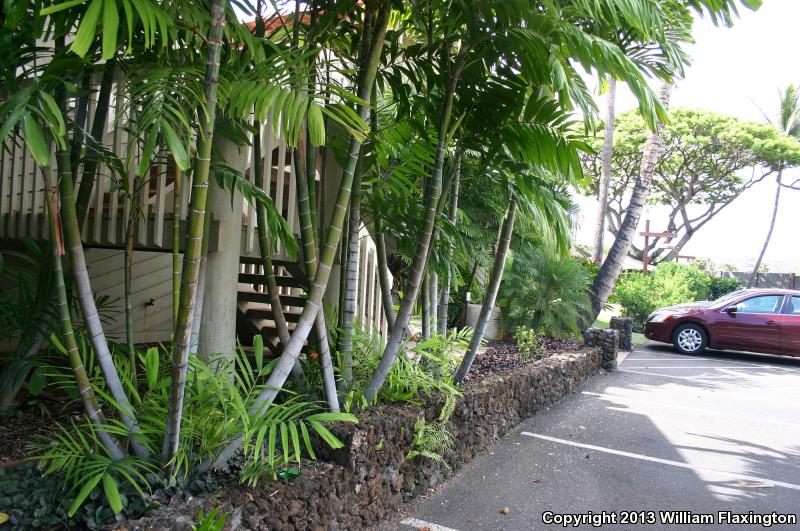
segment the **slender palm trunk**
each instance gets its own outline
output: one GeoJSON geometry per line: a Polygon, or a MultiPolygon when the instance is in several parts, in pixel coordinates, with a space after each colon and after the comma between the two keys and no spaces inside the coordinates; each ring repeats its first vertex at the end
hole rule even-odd
{"type": "Polygon", "coordinates": [[[131,212],[131,216],[128,221],[126,233],[126,243],[124,255],[124,286],[126,337],[126,344],[128,351],[132,382],[135,384],[137,380],[136,373],[136,355],[134,343],[134,338],[133,301],[132,276],[134,233],[135,220],[139,217],[134,214],[138,209],[132,204],[131,212]]]}
{"type": "MultiPolygon", "coordinates": [[[[445,277],[442,281],[441,299],[439,305],[440,312],[439,319],[439,332],[442,336],[446,336],[447,332],[450,293],[451,285],[452,265],[448,263],[448,269],[445,277]]],[[[459,155],[455,162],[454,174],[450,196],[449,221],[455,225],[457,216],[459,189],[460,185],[460,172],[461,158],[459,155]]]]}
{"type": "Polygon", "coordinates": [[[360,159],[355,172],[349,212],[349,232],[351,236],[348,240],[347,257],[342,274],[345,276],[344,304],[340,326],[341,334],[340,351],[344,358],[344,364],[342,376],[343,384],[348,385],[352,379],[352,353],[359,278],[360,242],[359,235],[361,223],[361,173],[362,159],[360,159]]]}
{"type": "Polygon", "coordinates": [[[64,253],[63,230],[59,212],[56,186],[51,181],[50,168],[45,167],[42,172],[45,182],[46,199],[49,211],[49,217],[51,237],[53,247],[55,286],[58,302],[58,317],[60,324],[62,342],[67,352],[76,382],[87,416],[92,423],[97,426],[97,435],[112,459],[122,459],[125,455],[117,442],[104,428],[107,423],[104,415],[96,399],[82,360],[75,337],[69,307],[64,279],[64,274],[62,264],[62,257],[64,253]]]}
{"type": "Polygon", "coordinates": [[[773,233],[779,209],[779,205],[782,187],[782,168],[780,168],[776,180],[776,192],[774,202],[772,215],[768,232],[759,255],[755,263],[748,286],[748,287],[752,287],[755,283],[763,258],[764,257],[773,233]]]}
{"type": "Polygon", "coordinates": [[[428,275],[424,275],[422,280],[421,289],[421,298],[420,302],[421,316],[421,334],[424,339],[429,339],[431,330],[430,323],[431,325],[430,314],[430,298],[429,279],[428,275]]]}
{"type": "Polygon", "coordinates": [[[175,467],[173,459],[178,449],[192,325],[192,321],[196,300],[208,188],[211,154],[217,105],[217,92],[224,18],[225,0],[213,0],[211,6],[211,22],[207,42],[207,60],[205,86],[205,107],[200,114],[201,130],[198,139],[197,163],[192,185],[191,207],[187,225],[181,283],[180,302],[174,335],[172,371],[165,435],[162,452],[163,462],[168,468],[170,473],[174,473],[175,467]]]}
{"type": "Polygon", "coordinates": [[[377,215],[374,222],[375,226],[375,234],[376,254],[378,271],[379,283],[381,291],[381,300],[384,313],[389,329],[393,328],[395,319],[394,304],[391,290],[392,284],[389,275],[389,270],[386,252],[385,237],[382,218],[377,215]]]}
{"type": "MultiPolygon", "coordinates": [[[[272,242],[267,229],[267,218],[266,207],[257,203],[256,208],[259,247],[265,276],[267,280],[267,289],[270,300],[270,305],[280,344],[284,349],[290,337],[288,325],[282,306],[274,275],[274,267],[272,261],[272,242]]],[[[267,190],[269,181],[264,169],[264,165],[261,150],[261,125],[258,121],[254,120],[253,162],[252,166],[253,180],[261,190],[267,190]]],[[[271,158],[271,153],[266,153],[267,158],[271,158]]]]}
{"type": "MultiPolygon", "coordinates": [[[[594,281],[590,291],[592,307],[592,313],[583,324],[584,328],[594,322],[611,293],[630,249],[643,209],[648,197],[651,182],[661,153],[663,130],[663,124],[659,123],[655,131],[650,132],[644,147],[639,177],[636,181],[626,213],[613,244],[594,281]]],[[[664,107],[668,107],[672,84],[665,83],[660,90],[659,97],[664,107]]]]}
{"type": "MultiPolygon", "coordinates": [[[[293,153],[296,166],[296,177],[298,200],[298,215],[301,226],[301,235],[306,275],[309,280],[315,278],[318,266],[317,245],[312,213],[312,207],[308,184],[310,180],[306,175],[309,170],[306,166],[300,149],[296,149],[293,153]]],[[[314,332],[317,338],[322,373],[324,392],[331,412],[339,412],[338,398],[331,354],[324,314],[320,311],[316,315],[314,321],[314,332]]],[[[298,365],[296,359],[294,365],[298,365]]]]}
{"type": "MultiPolygon", "coordinates": [[[[102,78],[90,134],[92,142],[101,142],[105,126],[107,122],[111,91],[115,70],[115,61],[108,61],[104,67],[102,78]]],[[[76,211],[79,227],[82,227],[85,221],[98,167],[98,158],[93,148],[88,147],[83,167],[82,176],[79,186],[76,199],[76,211]]]]}
{"type": "Polygon", "coordinates": [[[429,302],[430,324],[431,333],[435,334],[438,330],[439,302],[439,291],[438,286],[439,282],[438,275],[435,271],[431,271],[429,275],[429,302]]]}
{"type": "Polygon", "coordinates": [[[181,169],[176,167],[173,188],[173,207],[172,230],[172,298],[173,320],[173,328],[177,321],[178,311],[180,300],[180,282],[181,274],[180,247],[180,223],[182,207],[182,197],[183,175],[181,169]]]}
{"type": "Polygon", "coordinates": [[[139,430],[133,409],[125,392],[112,358],[96,306],[92,291],[75,208],[74,191],[69,154],[66,150],[59,150],[57,154],[61,197],[61,210],[63,231],[75,281],[75,285],[84,323],[87,329],[90,341],[95,353],[95,358],[100,366],[109,391],[119,407],[121,420],[131,434],[131,446],[137,456],[148,457],[149,451],[135,438],[139,430]]]}
{"type": "MultiPolygon", "coordinates": [[[[336,254],[349,201],[354,174],[361,147],[361,141],[355,137],[351,137],[346,160],[339,189],[317,268],[307,300],[290,341],[269,378],[266,387],[259,395],[253,413],[262,412],[266,410],[278,394],[295,362],[316,319],[329,278],[333,261],[336,254]]],[[[362,120],[366,120],[374,82],[383,47],[385,33],[391,9],[390,4],[381,4],[378,8],[376,27],[363,68],[358,96],[366,104],[358,107],[358,114],[362,120]]],[[[223,451],[223,457],[230,454],[223,451]]]]}
{"type": "MultiPolygon", "coordinates": [[[[211,211],[206,209],[203,229],[199,271],[198,275],[196,299],[192,321],[192,327],[189,353],[198,353],[203,314],[204,299],[208,261],[208,250],[211,220],[211,211]]],[[[207,201],[209,205],[211,192],[209,189],[207,201]]]]}
{"type": "Polygon", "coordinates": [[[443,169],[454,96],[460,75],[466,60],[466,48],[460,53],[448,84],[440,114],[438,128],[438,142],[434,169],[428,181],[425,194],[425,213],[419,235],[419,240],[405,295],[402,301],[379,365],[374,374],[365,393],[367,400],[372,401],[376,398],[397,356],[408,326],[409,321],[418,295],[421,282],[425,271],[442,183],[443,169]]]}
{"type": "Polygon", "coordinates": [[[462,382],[468,373],[480,346],[496,300],[503,274],[513,232],[517,205],[516,199],[512,197],[506,211],[496,247],[495,257],[484,299],[474,333],[472,337],[469,349],[465,355],[454,377],[456,383],[462,382]]]}
{"type": "Polygon", "coordinates": [[[615,115],[616,81],[612,76],[608,76],[607,111],[604,132],[604,142],[601,157],[601,174],[598,195],[598,210],[596,221],[593,255],[594,262],[599,264],[603,257],[603,245],[605,230],[605,219],[608,203],[608,193],[611,174],[611,167],[613,151],[613,139],[615,115]]]}

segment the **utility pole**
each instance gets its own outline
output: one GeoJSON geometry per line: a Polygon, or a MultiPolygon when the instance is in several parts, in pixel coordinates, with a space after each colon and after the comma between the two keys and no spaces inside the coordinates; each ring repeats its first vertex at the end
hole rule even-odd
{"type": "Polygon", "coordinates": [[[650,220],[647,218],[644,232],[640,232],[640,236],[644,236],[645,240],[643,251],[643,274],[647,274],[648,272],[650,248],[650,237],[660,238],[664,238],[668,240],[675,238],[677,234],[673,232],[651,232],[650,227],[650,220]]]}

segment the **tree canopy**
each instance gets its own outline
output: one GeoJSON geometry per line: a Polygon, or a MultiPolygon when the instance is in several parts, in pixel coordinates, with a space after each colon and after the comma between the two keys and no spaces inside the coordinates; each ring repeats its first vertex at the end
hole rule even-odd
{"type": "MultiPolygon", "coordinates": [[[[699,229],[753,185],[782,167],[800,165],[800,141],[780,134],[774,127],[702,110],[674,109],[663,135],[663,147],[656,166],[649,203],[670,207],[665,219],[657,221],[657,227],[679,234],[673,248],[656,250],[653,260],[673,259],[699,229]]],[[[648,129],[638,113],[626,112],[616,119],[607,220],[610,231],[615,235],[621,223],[629,193],[638,177],[648,129]]],[[[601,161],[598,152],[602,145],[602,135],[591,142],[595,152],[583,156],[588,191],[596,193],[601,161]]],[[[631,255],[641,260],[642,250],[633,246],[631,255]]]]}

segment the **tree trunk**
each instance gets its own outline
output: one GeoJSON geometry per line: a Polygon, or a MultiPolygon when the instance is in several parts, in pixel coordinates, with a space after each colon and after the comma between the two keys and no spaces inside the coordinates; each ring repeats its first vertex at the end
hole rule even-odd
{"type": "Polygon", "coordinates": [[[134,230],[135,220],[139,217],[133,214],[139,209],[132,207],[131,212],[126,231],[126,243],[124,255],[124,288],[126,343],[131,369],[131,378],[135,387],[137,381],[136,372],[136,355],[134,343],[134,336],[133,301],[132,276],[133,256],[134,230]]]}
{"type": "Polygon", "coordinates": [[[435,271],[431,271],[429,275],[429,301],[430,327],[431,333],[434,334],[438,332],[439,292],[438,285],[439,281],[437,273],[435,271]]]}
{"type": "Polygon", "coordinates": [[[454,96],[460,75],[466,61],[466,47],[459,54],[445,94],[438,125],[438,142],[434,169],[428,181],[425,194],[425,213],[421,227],[419,240],[405,295],[402,301],[379,365],[376,370],[365,393],[367,401],[374,401],[387,376],[399,352],[419,292],[419,288],[425,271],[442,183],[443,169],[454,96]]]}
{"type": "Polygon", "coordinates": [[[512,197],[505,214],[501,230],[499,234],[495,254],[495,258],[478,320],[471,340],[469,349],[465,355],[454,377],[455,383],[461,383],[468,373],[480,346],[488,323],[492,313],[501,282],[513,232],[517,206],[516,199],[512,197]]]}
{"type": "Polygon", "coordinates": [[[392,283],[389,277],[388,263],[386,253],[385,238],[383,226],[383,221],[381,217],[376,216],[374,221],[375,227],[375,235],[376,253],[379,281],[381,292],[381,301],[389,329],[393,328],[395,320],[394,303],[391,290],[392,288],[392,283]]]}
{"type": "MultiPolygon", "coordinates": [[[[108,61],[104,67],[102,78],[90,134],[92,141],[102,142],[103,132],[107,122],[109,105],[115,70],[115,61],[108,61]]],[[[82,228],[86,218],[89,203],[95,182],[98,165],[98,158],[93,148],[89,147],[86,152],[81,179],[78,190],[76,201],[76,213],[79,225],[82,228]]]]}
{"type": "Polygon", "coordinates": [[[608,203],[608,192],[611,175],[611,167],[613,151],[613,139],[615,115],[616,80],[612,76],[608,76],[607,111],[604,132],[604,142],[601,157],[601,172],[598,195],[598,211],[596,219],[595,235],[593,251],[593,261],[598,264],[603,260],[603,246],[605,231],[605,220],[608,203]]]}
{"type": "MultiPolygon", "coordinates": [[[[340,186],[324,244],[321,248],[320,260],[306,302],[290,341],[269,378],[265,389],[259,394],[257,402],[253,409],[254,414],[266,411],[277,395],[284,383],[316,319],[329,278],[332,264],[336,254],[349,201],[354,174],[361,147],[361,141],[355,137],[351,137],[340,186]]],[[[369,46],[368,58],[364,64],[358,96],[365,104],[358,107],[358,114],[362,120],[366,120],[374,81],[379,64],[391,7],[387,4],[381,4],[378,8],[378,18],[373,38],[369,46]]],[[[230,454],[230,448],[221,454],[220,458],[225,460],[230,454]]]]}
{"type": "Polygon", "coordinates": [[[359,233],[361,226],[361,175],[363,158],[360,158],[355,171],[349,214],[349,228],[348,233],[352,236],[348,239],[347,254],[347,261],[343,263],[342,273],[345,277],[345,289],[343,303],[342,319],[339,326],[341,331],[340,352],[344,357],[344,365],[342,374],[343,384],[348,386],[352,379],[352,351],[359,281],[360,243],[359,233]]]}
{"type": "Polygon", "coordinates": [[[48,206],[50,230],[53,249],[55,286],[58,302],[58,318],[60,323],[62,343],[67,353],[81,398],[88,418],[97,428],[98,437],[111,458],[116,460],[124,458],[125,454],[111,434],[105,431],[106,419],[96,399],[82,360],[74,333],[64,279],[64,275],[61,258],[64,254],[62,228],[56,194],[56,187],[51,181],[50,168],[45,167],[42,172],[45,182],[46,201],[48,206]]]}
{"type": "Polygon", "coordinates": [[[780,168],[776,180],[776,192],[774,202],[772,215],[768,232],[761,250],[755,263],[748,286],[749,287],[753,287],[756,282],[757,275],[769,244],[772,236],[778,214],[780,197],[782,188],[782,168],[780,168]]]}
{"type": "Polygon", "coordinates": [[[180,279],[181,275],[180,246],[180,223],[182,207],[182,184],[183,177],[182,172],[176,165],[173,187],[173,208],[172,231],[172,298],[173,320],[173,328],[177,321],[178,309],[180,301],[180,279]]]}
{"type": "Polygon", "coordinates": [[[59,150],[57,154],[61,199],[62,226],[75,281],[75,287],[83,318],[96,359],[101,368],[107,388],[120,409],[120,418],[131,435],[131,446],[136,454],[141,457],[148,457],[149,451],[135,439],[139,430],[134,411],[125,392],[112,358],[97,309],[91,285],[76,215],[74,192],[69,152],[65,150],[59,150]]]}
{"type": "MultiPolygon", "coordinates": [[[[451,286],[452,264],[448,263],[448,267],[446,275],[442,282],[441,299],[439,305],[440,312],[439,319],[439,333],[443,336],[447,336],[447,331],[450,291],[451,286]]],[[[454,174],[450,196],[449,221],[455,225],[457,217],[458,200],[460,183],[460,171],[461,159],[459,155],[455,162],[454,174]]]]}
{"type": "Polygon", "coordinates": [[[175,470],[174,457],[178,449],[192,325],[192,319],[196,302],[199,271],[206,208],[211,155],[217,106],[217,94],[225,5],[225,0],[211,0],[211,23],[208,35],[205,87],[205,106],[200,114],[201,130],[198,139],[197,162],[192,185],[191,207],[187,225],[181,283],[180,303],[174,334],[172,369],[172,380],[170,388],[166,427],[162,453],[163,463],[172,475],[175,470]]]}
{"type": "MultiPolygon", "coordinates": [[[[318,260],[315,230],[313,220],[311,199],[309,193],[308,169],[305,163],[303,149],[294,149],[293,156],[296,170],[295,174],[297,186],[298,208],[298,216],[300,220],[301,236],[306,275],[309,280],[315,278],[318,266],[318,260]]],[[[323,381],[324,392],[331,412],[339,412],[339,406],[330,348],[325,320],[323,311],[319,311],[314,320],[314,331],[317,338],[323,381]]]]}
{"type": "MultiPolygon", "coordinates": [[[[658,122],[656,130],[649,133],[643,152],[639,178],[636,181],[626,213],[613,244],[594,281],[590,291],[592,312],[582,326],[590,326],[596,319],[611,293],[623,266],[624,261],[629,251],[638,226],[642,211],[647,200],[652,179],[661,151],[663,124],[658,122]]],[[[669,106],[672,84],[665,83],[660,90],[659,97],[665,108],[669,106]]]]}
{"type": "Polygon", "coordinates": [[[204,218],[203,227],[199,270],[197,282],[196,299],[192,318],[191,337],[189,351],[191,353],[198,354],[200,343],[200,331],[202,324],[206,279],[208,267],[208,250],[211,220],[211,213],[209,207],[211,193],[209,189],[207,197],[207,207],[204,218]]]}

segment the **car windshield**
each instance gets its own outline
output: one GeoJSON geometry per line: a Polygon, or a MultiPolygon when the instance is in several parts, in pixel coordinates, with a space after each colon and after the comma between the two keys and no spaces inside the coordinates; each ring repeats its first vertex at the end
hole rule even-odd
{"type": "Polygon", "coordinates": [[[729,293],[715,300],[708,303],[708,306],[712,306],[723,305],[747,293],[749,291],[746,289],[741,289],[729,293]]]}

